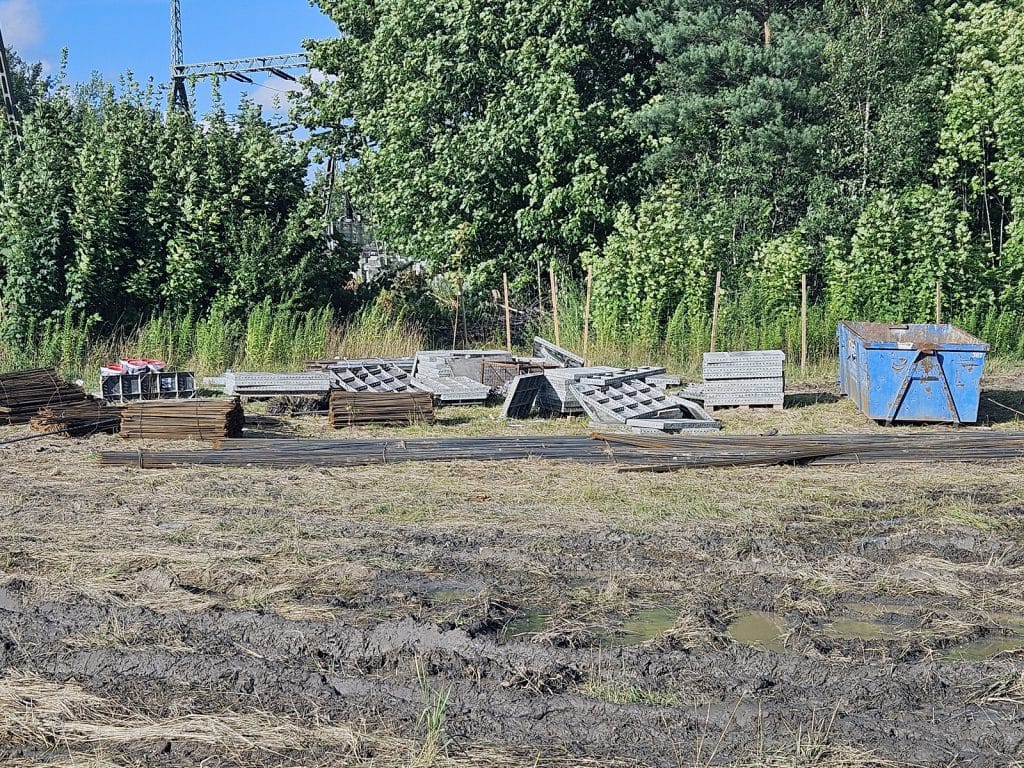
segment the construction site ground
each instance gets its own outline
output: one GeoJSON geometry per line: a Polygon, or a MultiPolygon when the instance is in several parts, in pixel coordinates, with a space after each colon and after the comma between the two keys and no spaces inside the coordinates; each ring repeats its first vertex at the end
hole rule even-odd
{"type": "MultiPolygon", "coordinates": [[[[410,464],[339,469],[182,469],[151,471],[97,466],[100,450],[189,444],[131,442],[101,435],[88,439],[51,437],[0,447],[0,764],[7,766],[375,766],[1010,765],[1024,753],[1024,463],[713,469],[660,474],[618,474],[612,467],[544,462],[410,464]]],[[[585,419],[501,422],[497,408],[442,409],[434,426],[328,431],[325,416],[263,421],[251,434],[306,436],[444,436],[586,433],[585,419]]],[[[824,380],[793,387],[785,409],[716,412],[731,433],[880,431],[824,380]]],[[[1024,377],[1007,372],[986,382],[981,423],[991,429],[1024,429],[1024,377]]],[[[4,440],[26,434],[13,427],[0,429],[4,440]]]]}

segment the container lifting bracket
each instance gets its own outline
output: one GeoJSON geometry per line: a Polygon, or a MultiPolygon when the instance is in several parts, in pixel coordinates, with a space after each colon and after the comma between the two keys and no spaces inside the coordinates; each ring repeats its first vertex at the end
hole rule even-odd
{"type": "Polygon", "coordinates": [[[925,359],[932,358],[931,363],[924,372],[929,373],[937,372],[936,380],[942,385],[947,405],[953,424],[958,427],[962,423],[955,403],[949,383],[938,357],[937,349],[926,348],[917,348],[917,354],[907,367],[900,388],[891,404],[885,422],[886,426],[892,426],[914,378],[914,374],[925,359]]]}

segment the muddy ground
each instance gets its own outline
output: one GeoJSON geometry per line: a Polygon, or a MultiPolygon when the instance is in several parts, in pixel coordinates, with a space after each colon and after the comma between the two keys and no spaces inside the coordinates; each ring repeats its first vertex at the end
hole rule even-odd
{"type": "MultiPolygon", "coordinates": [[[[123,445],[111,436],[80,440],[50,437],[0,448],[5,477],[0,500],[0,765],[418,765],[1011,765],[1024,751],[1024,464],[703,470],[667,475],[621,475],[608,468],[539,462],[424,465],[322,470],[141,470],[98,467],[96,452],[123,445]]],[[[731,431],[871,430],[848,404],[807,390],[791,411],[720,414],[731,431]]],[[[490,410],[476,409],[443,417],[436,434],[519,433],[553,426],[501,424],[490,410]]],[[[991,407],[984,418],[997,429],[1015,428],[1013,413],[991,407]]],[[[300,420],[275,428],[315,433],[316,421],[300,420]]],[[[1004,385],[998,397],[1003,405],[1020,406],[1004,385]]],[[[24,433],[5,428],[0,440],[24,433]]]]}

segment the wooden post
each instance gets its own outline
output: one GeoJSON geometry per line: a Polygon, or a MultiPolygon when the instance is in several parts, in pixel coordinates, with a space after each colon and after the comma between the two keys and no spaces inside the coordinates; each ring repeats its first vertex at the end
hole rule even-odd
{"type": "Polygon", "coordinates": [[[559,316],[559,307],[557,283],[557,279],[553,267],[549,267],[550,286],[554,328],[555,342],[556,346],[561,346],[559,316]]]}
{"type": "Polygon", "coordinates": [[[942,291],[941,280],[936,280],[935,295],[935,321],[936,325],[941,324],[942,306],[942,291]]]}
{"type": "Polygon", "coordinates": [[[455,312],[453,320],[453,333],[451,350],[455,350],[457,346],[457,338],[459,323],[459,317],[461,305],[461,294],[457,292],[456,297],[455,312]]]}
{"type": "Polygon", "coordinates": [[[801,277],[801,374],[805,379],[807,375],[807,362],[808,352],[807,329],[808,297],[807,280],[807,276],[805,272],[801,277]]]}
{"type": "Polygon", "coordinates": [[[542,286],[543,286],[542,279],[542,271],[540,258],[536,262],[537,269],[536,274],[536,278],[538,297],[538,302],[540,311],[543,315],[545,309],[542,286]]]}
{"type": "Polygon", "coordinates": [[[710,351],[715,353],[716,349],[717,330],[719,311],[721,287],[721,270],[716,272],[716,278],[714,298],[710,346],[710,351]]]}
{"type": "Polygon", "coordinates": [[[583,349],[582,353],[584,360],[584,365],[587,365],[589,361],[589,342],[590,324],[592,293],[593,273],[592,266],[588,266],[587,270],[586,289],[586,294],[583,336],[583,349]]]}
{"type": "Polygon", "coordinates": [[[504,303],[505,327],[507,351],[512,352],[510,308],[509,289],[507,271],[503,275],[504,303]]]}

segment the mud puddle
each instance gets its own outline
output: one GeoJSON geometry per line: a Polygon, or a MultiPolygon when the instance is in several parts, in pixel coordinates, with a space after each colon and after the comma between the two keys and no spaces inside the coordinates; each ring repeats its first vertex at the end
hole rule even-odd
{"type": "Polygon", "coordinates": [[[762,649],[781,653],[786,651],[785,640],[787,629],[781,617],[774,613],[759,611],[751,611],[742,613],[730,623],[726,631],[729,636],[739,644],[752,646],[762,649]]]}
{"type": "Polygon", "coordinates": [[[991,660],[1006,654],[1024,654],[1024,637],[1007,637],[985,638],[949,648],[943,651],[938,657],[944,661],[961,662],[975,662],[991,660]]]}

